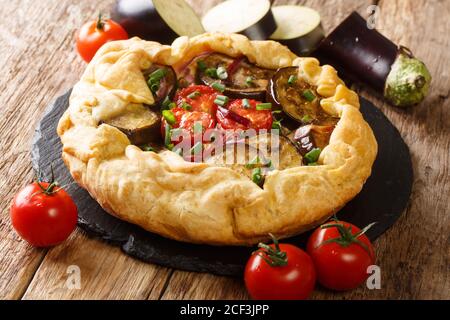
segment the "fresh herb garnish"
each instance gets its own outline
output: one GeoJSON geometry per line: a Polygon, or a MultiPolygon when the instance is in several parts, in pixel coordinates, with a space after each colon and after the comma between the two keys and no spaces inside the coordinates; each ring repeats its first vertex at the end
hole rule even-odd
{"type": "Polygon", "coordinates": [[[216,71],[217,75],[218,78],[222,80],[224,80],[228,78],[228,74],[226,69],[224,67],[220,66],[221,67],[218,67],[216,71]]]}
{"type": "Polygon", "coordinates": [[[314,163],[318,160],[322,150],[319,148],[315,148],[305,154],[304,158],[305,158],[308,164],[314,163]]]}
{"type": "Polygon", "coordinates": [[[195,99],[200,96],[201,96],[201,93],[199,91],[195,91],[191,93],[186,97],[190,99],[195,99]]]}
{"type": "Polygon", "coordinates": [[[220,92],[224,92],[225,90],[225,85],[222,84],[218,82],[216,82],[212,84],[211,87],[216,90],[220,92]]]}
{"type": "Polygon", "coordinates": [[[256,110],[271,110],[272,108],[272,104],[270,103],[260,103],[256,105],[256,110]]]}
{"type": "Polygon", "coordinates": [[[214,103],[222,107],[223,107],[229,102],[229,98],[226,96],[221,95],[217,95],[214,101],[214,103]]]}
{"type": "Polygon", "coordinates": [[[183,102],[181,106],[182,109],[183,107],[183,109],[188,111],[192,110],[192,106],[186,102],[183,102]]]}
{"type": "Polygon", "coordinates": [[[302,94],[305,99],[309,102],[315,101],[316,97],[312,91],[308,89],[308,90],[303,91],[303,93],[302,94]]]}
{"type": "Polygon", "coordinates": [[[303,123],[309,123],[313,121],[313,118],[311,116],[307,115],[306,115],[302,117],[301,120],[303,123]]]}
{"type": "Polygon", "coordinates": [[[205,74],[210,77],[216,79],[218,79],[217,69],[215,68],[208,68],[205,70],[205,74]]]}
{"type": "Polygon", "coordinates": [[[291,86],[296,82],[298,78],[296,78],[298,77],[294,75],[290,75],[290,77],[288,79],[288,84],[291,86]]]}
{"type": "Polygon", "coordinates": [[[253,83],[254,78],[252,76],[248,76],[245,81],[247,86],[251,86],[253,83]]]}
{"type": "Polygon", "coordinates": [[[263,177],[261,168],[254,168],[252,172],[252,181],[260,187],[263,181],[263,177]]]}
{"type": "Polygon", "coordinates": [[[243,108],[247,109],[250,108],[250,103],[248,99],[244,98],[242,101],[242,104],[243,108]]]}
{"type": "Polygon", "coordinates": [[[164,118],[167,122],[170,125],[174,125],[176,123],[176,119],[172,111],[168,110],[164,110],[163,109],[162,114],[164,118]]]}
{"type": "Polygon", "coordinates": [[[147,82],[149,87],[152,92],[152,93],[156,93],[159,89],[161,80],[165,77],[167,73],[167,69],[165,68],[161,68],[154,71],[154,72],[149,75],[149,78],[147,82]]]}
{"type": "Polygon", "coordinates": [[[197,66],[200,71],[205,71],[207,67],[205,62],[202,60],[198,60],[197,62],[197,66]]]}

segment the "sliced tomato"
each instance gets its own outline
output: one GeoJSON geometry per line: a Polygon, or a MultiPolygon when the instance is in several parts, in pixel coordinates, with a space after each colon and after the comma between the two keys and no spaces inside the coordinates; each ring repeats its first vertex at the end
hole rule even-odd
{"type": "MultiPolygon", "coordinates": [[[[172,129],[178,128],[186,130],[192,141],[193,142],[198,135],[203,135],[207,129],[211,129],[215,127],[216,122],[212,115],[206,112],[198,111],[189,111],[182,108],[177,107],[170,110],[173,115],[175,119],[175,123],[171,124],[172,129]]],[[[168,123],[166,119],[163,116],[162,123],[162,133],[164,139],[165,137],[166,127],[168,123]]],[[[179,143],[183,140],[181,139],[172,143],[176,144],[179,143]]],[[[199,138],[198,140],[203,140],[203,138],[199,138]]]]}
{"type": "Polygon", "coordinates": [[[190,86],[179,91],[175,97],[175,101],[178,107],[183,107],[184,103],[191,107],[190,111],[199,111],[208,113],[214,116],[216,112],[217,108],[216,104],[214,102],[217,96],[217,91],[212,88],[208,86],[202,85],[190,85],[190,86]]]}
{"type": "Polygon", "coordinates": [[[227,129],[238,130],[236,129],[246,130],[251,128],[257,130],[265,129],[270,130],[272,127],[273,120],[273,116],[271,110],[257,110],[256,105],[262,102],[254,100],[248,100],[248,108],[244,107],[243,99],[237,99],[232,101],[229,105],[227,109],[237,115],[238,117],[229,116],[231,114],[225,114],[219,109],[216,114],[217,120],[219,124],[222,129],[227,129]],[[250,121],[237,121],[239,117],[242,117],[250,121]]]}

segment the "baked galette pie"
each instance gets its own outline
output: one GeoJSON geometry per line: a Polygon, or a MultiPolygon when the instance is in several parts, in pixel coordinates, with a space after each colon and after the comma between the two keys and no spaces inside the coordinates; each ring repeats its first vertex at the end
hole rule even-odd
{"type": "Polygon", "coordinates": [[[212,33],[189,38],[180,36],[170,47],[136,38],[108,43],[100,49],[71,94],[69,107],[59,122],[58,132],[63,144],[63,159],[77,183],[88,191],[108,213],[160,235],[182,241],[220,245],[248,245],[267,239],[269,232],[281,238],[297,234],[313,227],[327,219],[359,193],[370,173],[377,151],[377,144],[372,131],[360,114],[358,95],[346,87],[331,65],[321,66],[315,58],[300,58],[275,41],[250,41],[243,35],[212,33]]]}

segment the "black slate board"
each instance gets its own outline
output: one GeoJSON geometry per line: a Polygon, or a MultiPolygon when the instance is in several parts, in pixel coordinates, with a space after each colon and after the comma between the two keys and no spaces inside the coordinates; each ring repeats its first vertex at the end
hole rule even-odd
{"type": "MultiPolygon", "coordinates": [[[[107,214],[87,192],[74,183],[61,158],[61,142],[56,133],[56,127],[59,119],[68,106],[69,91],[50,105],[35,131],[32,149],[32,161],[35,172],[39,171],[44,179],[50,178],[50,168],[53,163],[56,178],[61,185],[69,184],[66,189],[76,202],[79,212],[79,226],[89,234],[107,241],[113,245],[121,246],[124,252],[141,260],[169,267],[185,270],[237,276],[241,275],[247,258],[254,248],[242,247],[218,247],[182,243],[164,238],[146,231],[137,226],[122,221],[107,214]]],[[[361,97],[361,111],[375,133],[379,146],[378,156],[373,167],[373,173],[366,183],[361,193],[341,210],[338,217],[361,227],[375,221],[379,222],[366,234],[374,240],[394,224],[406,207],[411,193],[413,174],[409,151],[398,131],[377,107],[361,97]]],[[[303,246],[308,236],[307,233],[283,241],[303,246]]]]}

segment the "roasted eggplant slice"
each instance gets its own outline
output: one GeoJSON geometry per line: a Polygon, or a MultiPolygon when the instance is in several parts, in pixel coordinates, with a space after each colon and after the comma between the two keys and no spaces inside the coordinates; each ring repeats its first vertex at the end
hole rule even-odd
{"type": "Polygon", "coordinates": [[[329,140],[335,126],[331,125],[322,126],[316,125],[305,125],[300,127],[296,130],[294,134],[293,139],[297,145],[298,149],[302,156],[306,155],[314,149],[318,148],[322,150],[329,144],[329,140]]]}
{"type": "Polygon", "coordinates": [[[283,136],[278,136],[278,145],[271,145],[272,137],[270,133],[255,136],[247,139],[246,141],[234,142],[230,142],[226,144],[224,150],[205,160],[206,163],[228,167],[239,173],[244,175],[255,181],[257,170],[263,178],[268,171],[276,169],[281,170],[302,165],[302,157],[297,148],[291,140],[283,136]]]}
{"type": "Polygon", "coordinates": [[[320,106],[320,97],[316,91],[315,87],[298,77],[298,67],[288,67],[279,69],[275,74],[270,81],[267,100],[271,102],[277,108],[284,111],[289,117],[303,124],[314,123],[319,123],[323,125],[331,124],[334,125],[338,120],[326,113],[320,106]]]}
{"type": "Polygon", "coordinates": [[[177,88],[177,77],[173,67],[156,64],[153,64],[151,67],[143,72],[145,78],[153,94],[155,101],[155,105],[160,106],[167,96],[170,99],[172,99],[174,95],[177,88]]]}
{"type": "Polygon", "coordinates": [[[214,53],[201,57],[195,61],[197,68],[196,77],[196,81],[201,84],[210,85],[218,82],[226,86],[224,94],[231,98],[243,98],[254,99],[260,101],[265,101],[267,87],[269,80],[274,74],[274,70],[262,68],[250,63],[245,57],[240,57],[234,58],[218,53],[214,53]]]}
{"type": "Polygon", "coordinates": [[[139,105],[130,105],[124,114],[102,122],[115,127],[125,133],[128,137],[131,143],[135,145],[143,145],[147,143],[157,141],[160,137],[160,115],[145,106],[139,105]]]}

